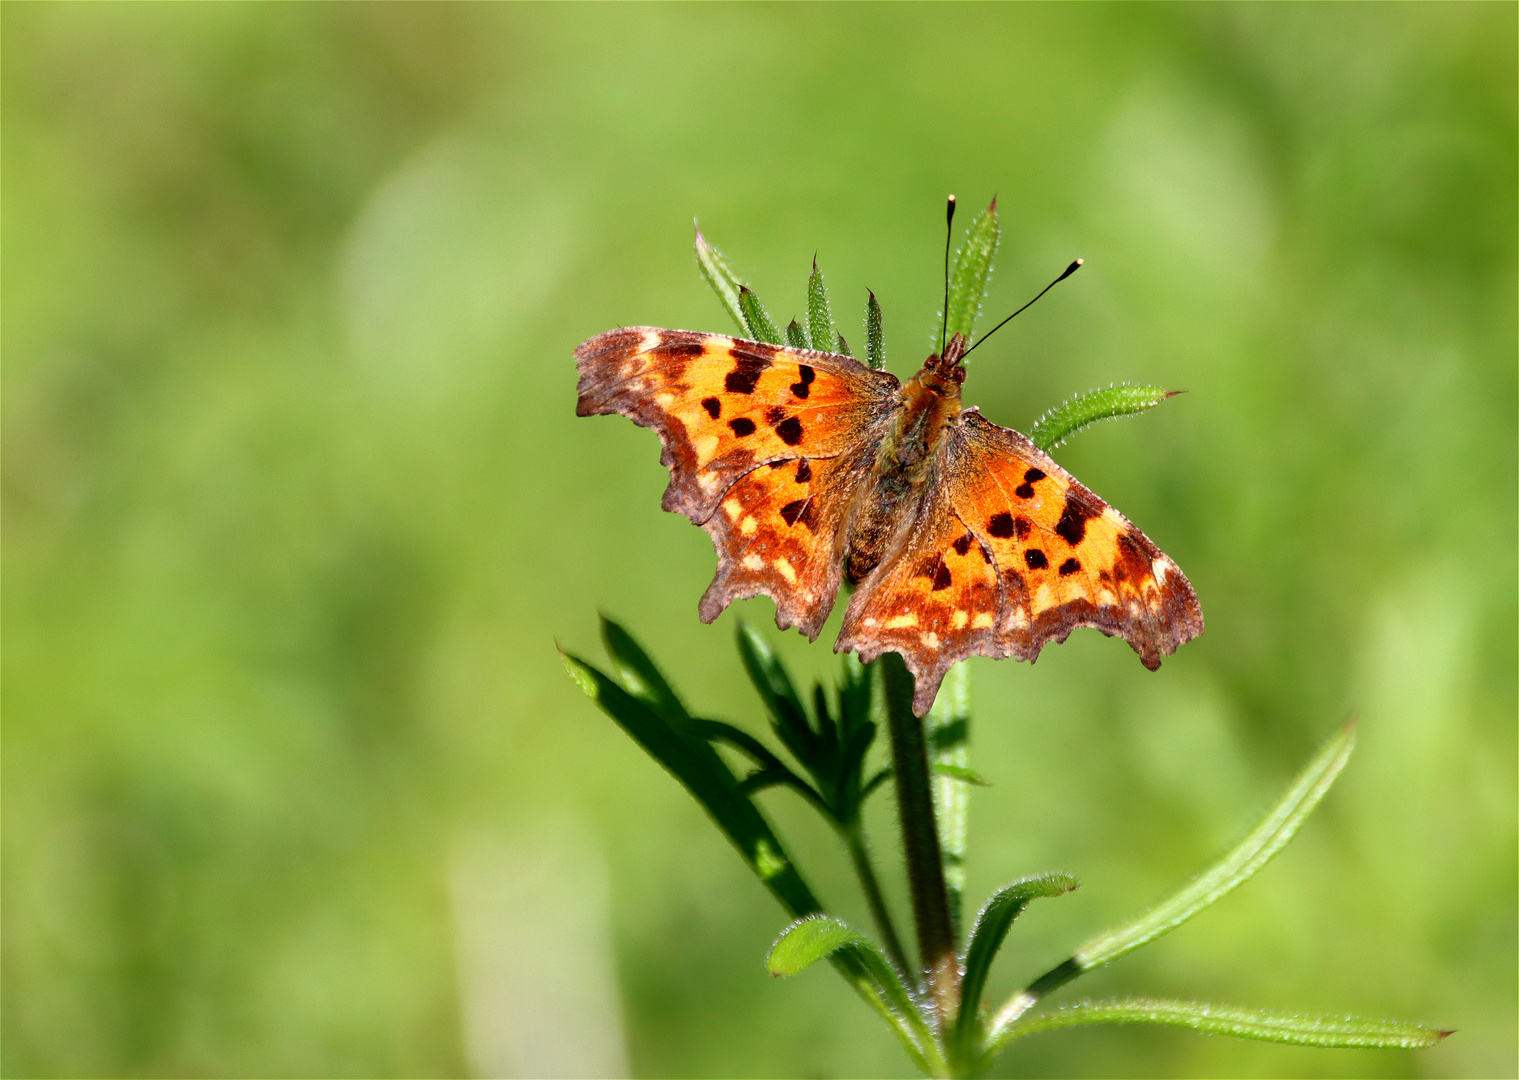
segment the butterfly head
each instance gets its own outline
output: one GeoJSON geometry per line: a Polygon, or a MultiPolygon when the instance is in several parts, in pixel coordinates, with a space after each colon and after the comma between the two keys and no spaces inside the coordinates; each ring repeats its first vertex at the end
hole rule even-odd
{"type": "Polygon", "coordinates": [[[958,399],[960,395],[960,387],[966,376],[966,371],[961,362],[967,348],[966,339],[961,334],[954,334],[941,354],[930,355],[914,380],[925,389],[942,397],[958,399]]]}

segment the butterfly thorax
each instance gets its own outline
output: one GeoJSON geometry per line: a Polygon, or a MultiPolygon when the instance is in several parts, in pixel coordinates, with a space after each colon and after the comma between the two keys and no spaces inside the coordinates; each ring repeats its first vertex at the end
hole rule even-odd
{"type": "Polygon", "coordinates": [[[966,375],[959,363],[965,342],[957,334],[943,355],[931,355],[920,372],[900,388],[897,406],[886,433],[875,450],[872,483],[862,489],[854,503],[847,534],[848,551],[845,572],[846,580],[856,584],[881,561],[904,522],[915,519],[913,508],[920,498],[946,434],[958,421],[961,411],[960,387],[966,375]]]}

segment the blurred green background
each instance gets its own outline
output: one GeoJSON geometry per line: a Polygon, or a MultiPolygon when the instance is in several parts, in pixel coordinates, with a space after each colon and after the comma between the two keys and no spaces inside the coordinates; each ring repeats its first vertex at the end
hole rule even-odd
{"type": "MultiPolygon", "coordinates": [[[[1021,1042],[996,1068],[1006,1076],[1514,1076],[1516,1072],[1516,7],[1494,5],[927,6],[4,5],[4,467],[3,1070],[6,1075],[909,1075],[907,1059],[842,983],[823,971],[774,982],[761,959],[785,919],[685,794],[569,683],[554,642],[598,659],[597,609],[627,621],[700,710],[759,726],[731,644],[735,613],[770,626],[764,599],[700,626],[695,607],[715,563],[705,535],[657,507],[665,481],[654,437],[619,418],[575,419],[572,347],[618,323],[732,331],[692,264],[693,215],[782,320],[798,313],[814,251],[853,341],[867,285],[881,298],[893,369],[915,371],[938,312],[944,194],[976,210],[997,193],[1005,235],[987,317],[1012,310],[1076,255],[1088,266],[977,355],[966,398],[1020,429],[1069,393],[1126,378],[1190,390],[1145,417],[1082,434],[1056,457],[1169,551],[1197,586],[1209,631],[1150,675],[1123,644],[1084,630],[1031,666],[974,660],[975,766],[997,784],[974,794],[969,898],[1035,870],[1070,870],[1087,885],[1020,921],[993,977],[998,999],[1095,931],[1156,899],[1223,849],[1348,713],[1361,715],[1358,756],[1298,841],[1255,882],[1184,929],[1074,987],[1429,1021],[1460,1033],[1425,1053],[1305,1050],[1142,1028],[1087,1029],[1021,1042]]],[[[813,882],[848,919],[865,920],[834,841],[783,794],[765,796],[813,882]]],[[[830,672],[837,616],[818,644],[780,640],[801,671],[830,672]]],[[[884,797],[875,834],[883,862],[898,870],[884,797]]]]}

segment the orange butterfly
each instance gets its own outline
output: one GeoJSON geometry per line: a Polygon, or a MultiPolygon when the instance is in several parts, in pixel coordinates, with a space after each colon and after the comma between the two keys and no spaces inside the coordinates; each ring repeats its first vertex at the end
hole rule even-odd
{"type": "Polygon", "coordinates": [[[1018,432],[995,425],[961,402],[966,342],[958,333],[905,384],[848,356],[682,330],[635,327],[604,332],[577,347],[578,415],[619,413],[659,433],[671,477],[662,508],[685,515],[711,535],[719,555],[718,573],[700,602],[700,618],[710,623],[733,601],[762,593],[774,599],[777,625],[816,638],[832,607],[842,578],[854,586],[835,651],[854,650],[866,663],[885,651],[899,652],[916,678],[915,713],[926,714],[948,667],[971,654],[1034,660],[1043,645],[1085,625],[1127,639],[1148,669],[1203,630],[1202,612],[1186,576],[1148,538],[1018,432]]]}

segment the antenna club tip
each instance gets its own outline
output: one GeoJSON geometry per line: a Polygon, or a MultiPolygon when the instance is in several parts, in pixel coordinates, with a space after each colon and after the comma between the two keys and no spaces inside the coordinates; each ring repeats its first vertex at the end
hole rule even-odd
{"type": "Polygon", "coordinates": [[[1074,264],[1077,268],[1083,266],[1085,261],[1084,258],[1078,258],[1074,260],[1074,264]]]}

